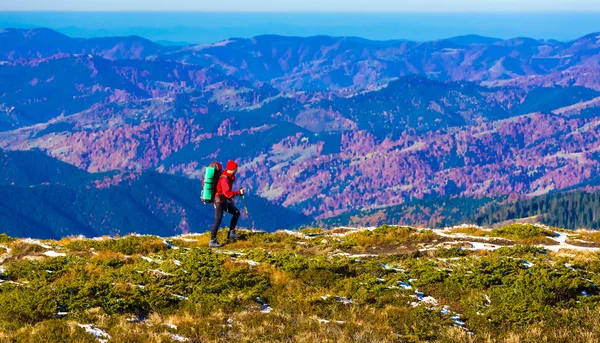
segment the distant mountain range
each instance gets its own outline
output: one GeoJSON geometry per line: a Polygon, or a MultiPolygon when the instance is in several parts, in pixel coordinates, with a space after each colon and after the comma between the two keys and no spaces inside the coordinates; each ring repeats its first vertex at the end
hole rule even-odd
{"type": "MultiPolygon", "coordinates": [[[[9,210],[27,217],[26,206],[44,197],[29,187],[45,181],[51,189],[68,188],[95,198],[96,189],[109,192],[138,192],[137,187],[174,182],[186,189],[186,177],[198,180],[205,165],[215,160],[237,159],[241,164],[239,179],[256,197],[258,213],[264,212],[259,225],[273,230],[267,219],[289,210],[289,226],[410,203],[439,197],[512,199],[537,196],[564,189],[593,189],[600,174],[600,33],[590,34],[570,42],[545,41],[523,38],[504,40],[470,35],[430,42],[374,41],[353,37],[308,37],[260,36],[249,39],[231,39],[210,45],[164,46],[139,37],[73,39],[48,29],[0,31],[0,147],[8,153],[33,149],[66,163],[56,175],[45,179],[36,173],[47,162],[42,156],[22,158],[25,172],[2,170],[0,178],[22,181],[3,186],[8,195],[23,194],[9,210]],[[131,181],[110,182],[100,188],[97,175],[133,175],[131,181]],[[72,184],[70,178],[86,182],[72,184]]],[[[61,224],[36,230],[32,223],[26,232],[54,232],[52,237],[76,232],[93,233],[132,231],[165,232],[180,229],[177,220],[195,221],[192,227],[202,227],[211,218],[190,219],[198,196],[190,192],[179,206],[189,215],[160,220],[152,216],[129,223],[123,220],[116,224],[61,224]]],[[[159,211],[160,205],[137,200],[137,210],[159,211]]],[[[80,205],[59,211],[72,217],[90,201],[84,199],[80,205]]],[[[435,211],[425,221],[435,223],[435,211]]]]}

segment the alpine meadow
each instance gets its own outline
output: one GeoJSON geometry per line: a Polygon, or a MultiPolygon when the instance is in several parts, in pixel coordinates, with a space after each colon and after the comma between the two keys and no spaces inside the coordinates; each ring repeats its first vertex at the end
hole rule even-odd
{"type": "Polygon", "coordinates": [[[342,3],[338,0],[268,3],[224,2],[173,0],[169,11],[154,1],[24,2],[0,5],[0,343],[332,342],[600,343],[600,163],[600,7],[582,0],[544,4],[536,0],[515,4],[458,0],[451,5],[433,0],[414,5],[404,0],[342,3]]]}

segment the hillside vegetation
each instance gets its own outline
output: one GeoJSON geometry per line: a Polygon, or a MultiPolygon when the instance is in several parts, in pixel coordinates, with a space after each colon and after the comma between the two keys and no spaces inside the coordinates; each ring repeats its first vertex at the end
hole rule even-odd
{"type": "Polygon", "coordinates": [[[600,312],[598,286],[600,279],[600,238],[592,231],[571,231],[530,224],[514,224],[496,229],[464,226],[435,230],[395,226],[359,229],[343,228],[324,230],[318,228],[270,233],[243,231],[243,239],[216,250],[207,249],[208,235],[202,234],[163,238],[152,236],[105,237],[93,239],[69,237],[54,242],[0,237],[0,342],[178,342],[600,342],[600,328],[597,319],[600,312]]]}

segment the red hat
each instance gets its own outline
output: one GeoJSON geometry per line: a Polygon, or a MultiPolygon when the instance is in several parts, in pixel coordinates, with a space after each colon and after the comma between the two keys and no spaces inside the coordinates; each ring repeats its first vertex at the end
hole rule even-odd
{"type": "Polygon", "coordinates": [[[233,160],[229,160],[226,165],[226,169],[229,170],[234,170],[238,168],[238,164],[234,161],[233,160]]]}

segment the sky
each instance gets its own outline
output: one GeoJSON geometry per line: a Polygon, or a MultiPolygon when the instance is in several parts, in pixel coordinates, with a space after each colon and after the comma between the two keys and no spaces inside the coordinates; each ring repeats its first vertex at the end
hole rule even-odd
{"type": "Polygon", "coordinates": [[[409,12],[543,12],[574,11],[579,12],[600,11],[600,0],[421,0],[417,1],[413,0],[168,0],[77,0],[0,0],[0,11],[210,11],[295,12],[409,12]]]}

